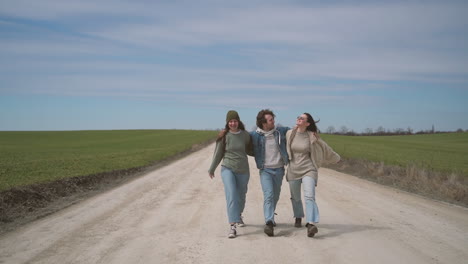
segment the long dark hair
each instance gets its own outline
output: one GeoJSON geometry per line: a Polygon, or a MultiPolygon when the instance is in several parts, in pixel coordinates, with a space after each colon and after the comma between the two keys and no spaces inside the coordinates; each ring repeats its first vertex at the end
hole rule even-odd
{"type": "MultiPolygon", "coordinates": [[[[226,122],[225,128],[224,129],[220,131],[216,140],[217,141],[219,141],[224,138],[227,133],[230,129],[229,126],[229,122],[226,122]]],[[[241,130],[245,130],[245,125],[241,122],[243,121],[238,120],[239,125],[238,126],[239,129],[241,130]]]]}
{"type": "Polygon", "coordinates": [[[312,116],[309,113],[305,113],[303,114],[307,116],[307,122],[311,124],[306,128],[306,130],[314,132],[318,132],[318,127],[317,129],[316,122],[317,124],[320,120],[320,119],[317,121],[314,120],[312,116]]]}

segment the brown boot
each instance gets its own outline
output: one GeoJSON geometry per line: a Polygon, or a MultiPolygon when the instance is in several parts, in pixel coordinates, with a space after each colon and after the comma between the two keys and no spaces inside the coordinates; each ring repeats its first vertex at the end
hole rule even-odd
{"type": "Polygon", "coordinates": [[[318,229],[315,225],[308,223],[306,224],[307,230],[307,236],[310,237],[314,237],[315,234],[318,233],[318,229]]]}
{"type": "Polygon", "coordinates": [[[302,227],[302,223],[300,222],[302,222],[302,218],[295,218],[295,222],[294,226],[298,228],[302,227]]]}

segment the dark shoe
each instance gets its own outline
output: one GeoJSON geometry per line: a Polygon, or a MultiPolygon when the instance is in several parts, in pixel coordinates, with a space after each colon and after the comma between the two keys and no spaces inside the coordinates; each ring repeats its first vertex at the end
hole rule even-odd
{"type": "Polygon", "coordinates": [[[302,223],[300,222],[302,222],[302,218],[297,218],[296,217],[294,226],[298,228],[302,227],[302,223]]]}
{"type": "Polygon", "coordinates": [[[318,229],[315,225],[308,223],[306,224],[307,230],[307,236],[310,237],[314,237],[315,234],[318,233],[318,229]]]}
{"type": "Polygon", "coordinates": [[[273,223],[272,221],[268,221],[265,226],[264,231],[267,235],[271,237],[272,236],[274,236],[274,230],[273,223]]]}

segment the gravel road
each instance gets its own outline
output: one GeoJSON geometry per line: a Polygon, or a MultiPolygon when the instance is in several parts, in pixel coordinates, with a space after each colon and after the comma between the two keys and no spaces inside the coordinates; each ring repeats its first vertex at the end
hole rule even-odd
{"type": "Polygon", "coordinates": [[[247,226],[238,228],[239,237],[232,239],[227,238],[228,228],[223,187],[218,168],[212,181],[207,172],[214,148],[214,144],[121,186],[83,201],[18,229],[0,236],[0,263],[212,263],[362,263],[468,263],[468,209],[428,199],[380,185],[328,169],[320,168],[317,200],[321,215],[318,234],[313,238],[306,237],[306,228],[294,228],[288,184],[284,182],[277,210],[275,237],[267,237],[263,232],[263,201],[258,173],[252,158],[250,158],[251,176],[244,218],[247,226]]]}

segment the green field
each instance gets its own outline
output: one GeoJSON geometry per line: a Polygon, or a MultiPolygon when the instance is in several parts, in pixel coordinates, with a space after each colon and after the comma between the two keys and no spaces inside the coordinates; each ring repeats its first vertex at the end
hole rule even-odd
{"type": "Polygon", "coordinates": [[[433,134],[402,136],[345,136],[324,134],[320,136],[338,153],[344,158],[361,159],[379,162],[382,161],[386,164],[391,165],[405,166],[412,165],[444,172],[454,172],[468,175],[468,133],[446,133],[444,134],[433,134]]]}
{"type": "MultiPolygon", "coordinates": [[[[56,180],[62,178],[87,175],[103,172],[139,167],[147,165],[170,156],[187,149],[193,145],[213,138],[217,135],[217,131],[167,130],[116,130],[114,131],[67,131],[45,132],[0,132],[0,191],[13,187],[56,180]]],[[[401,136],[346,136],[322,134],[321,137],[344,158],[361,159],[379,162],[383,160],[384,164],[404,166],[411,165],[447,172],[455,172],[468,175],[468,133],[448,133],[446,134],[436,134],[401,136]]]]}
{"type": "Polygon", "coordinates": [[[204,142],[217,136],[217,131],[171,130],[110,130],[108,131],[90,131],[0,132],[0,191],[13,187],[57,180],[62,178],[87,175],[104,172],[145,166],[190,148],[194,144],[204,142]]]}

